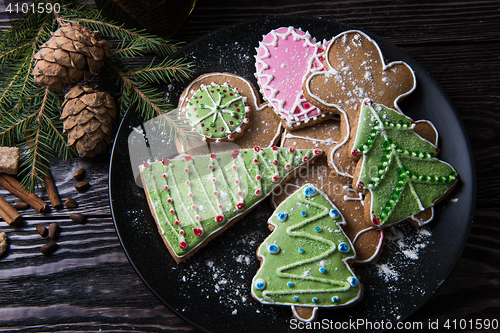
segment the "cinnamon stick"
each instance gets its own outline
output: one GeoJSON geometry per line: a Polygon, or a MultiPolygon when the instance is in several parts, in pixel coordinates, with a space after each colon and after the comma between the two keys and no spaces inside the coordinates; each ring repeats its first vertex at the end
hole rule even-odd
{"type": "Polygon", "coordinates": [[[56,186],[53,178],[49,170],[49,173],[47,177],[43,177],[44,182],[46,191],[52,206],[55,209],[62,209],[63,205],[59,195],[58,190],[56,186]]]}
{"type": "Polygon", "coordinates": [[[13,208],[1,195],[0,198],[0,215],[4,220],[7,224],[14,226],[18,224],[22,221],[22,218],[15,208],[13,208]]]}
{"type": "Polygon", "coordinates": [[[14,176],[0,173],[0,184],[7,190],[11,193],[15,195],[33,208],[39,212],[47,212],[49,208],[48,204],[46,203],[34,193],[29,193],[25,191],[19,181],[14,176]]]}

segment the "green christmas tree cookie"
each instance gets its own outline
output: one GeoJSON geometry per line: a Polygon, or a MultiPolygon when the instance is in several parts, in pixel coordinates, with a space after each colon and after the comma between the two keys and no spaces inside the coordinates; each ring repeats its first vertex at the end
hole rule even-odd
{"type": "Polygon", "coordinates": [[[350,305],[361,299],[361,285],[346,261],[356,258],[352,244],[339,226],[346,224],[343,217],[327,197],[310,184],[306,184],[279,205],[268,222],[273,231],[260,246],[257,252],[261,265],[252,282],[252,296],[264,304],[286,305],[291,306],[295,316],[302,321],[314,320],[318,307],[337,307],[350,305]],[[312,311],[301,311],[307,307],[312,311]],[[306,318],[301,314],[308,312],[306,318]]]}
{"type": "Polygon", "coordinates": [[[239,94],[237,87],[233,88],[226,83],[222,85],[214,82],[208,85],[202,84],[198,90],[191,91],[192,96],[190,98],[185,112],[189,122],[193,129],[202,134],[205,141],[208,139],[218,142],[222,140],[227,141],[231,141],[241,134],[249,122],[250,107],[245,105],[246,101],[246,97],[239,94]]]}
{"type": "Polygon", "coordinates": [[[276,187],[292,175],[294,171],[323,152],[318,149],[269,148],[254,147],[253,149],[236,150],[222,153],[196,156],[185,156],[170,160],[166,159],[150,163],[144,162],[140,167],[141,177],[151,210],[164,241],[176,261],[180,262],[192,254],[209,240],[229,226],[266,197],[276,187]]]}
{"type": "Polygon", "coordinates": [[[355,181],[356,187],[368,189],[371,194],[370,220],[376,225],[387,226],[403,220],[416,214],[432,206],[452,189],[458,180],[457,172],[447,163],[436,158],[439,149],[433,144],[421,137],[413,131],[415,124],[412,119],[395,110],[364,100],[361,106],[360,120],[352,152],[353,155],[362,154],[363,158],[359,167],[359,178],[355,181]]]}

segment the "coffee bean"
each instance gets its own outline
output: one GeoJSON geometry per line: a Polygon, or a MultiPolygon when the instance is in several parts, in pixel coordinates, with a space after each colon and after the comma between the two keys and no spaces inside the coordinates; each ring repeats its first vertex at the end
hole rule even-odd
{"type": "Polygon", "coordinates": [[[72,220],[77,223],[82,224],[83,224],[87,222],[87,217],[80,213],[73,213],[69,215],[71,219],[72,220]]]}
{"type": "Polygon", "coordinates": [[[54,240],[58,238],[60,232],[60,228],[58,224],[56,223],[51,223],[49,226],[49,237],[54,240]]]}
{"type": "Polygon", "coordinates": [[[13,207],[17,210],[25,210],[29,208],[30,206],[26,203],[23,201],[16,201],[13,205],[13,207]]]}
{"type": "Polygon", "coordinates": [[[47,230],[45,226],[41,225],[37,225],[36,229],[40,236],[45,237],[47,236],[47,230]]]}
{"type": "Polygon", "coordinates": [[[75,185],[75,189],[79,192],[83,192],[87,190],[88,189],[90,185],[89,185],[88,181],[80,181],[75,185]]]}
{"type": "Polygon", "coordinates": [[[83,180],[86,174],[85,170],[83,168],[79,168],[72,177],[76,179],[77,180],[83,180]]]}
{"type": "Polygon", "coordinates": [[[67,198],[64,203],[64,206],[67,208],[74,208],[78,207],[78,203],[75,200],[71,198],[67,198]]]}
{"type": "Polygon", "coordinates": [[[41,253],[46,256],[52,254],[58,247],[57,243],[53,242],[49,242],[51,243],[44,244],[41,248],[41,253]]]}

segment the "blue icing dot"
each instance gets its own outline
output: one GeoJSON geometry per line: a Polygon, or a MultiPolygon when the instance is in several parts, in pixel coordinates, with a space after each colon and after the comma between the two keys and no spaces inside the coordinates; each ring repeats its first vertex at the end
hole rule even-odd
{"type": "Polygon", "coordinates": [[[312,297],[312,302],[316,303],[318,300],[318,298],[314,297],[313,299],[312,297]]]}
{"type": "Polygon", "coordinates": [[[261,290],[265,289],[266,285],[266,284],[265,280],[264,280],[260,278],[255,281],[255,286],[257,290],[261,290]]]}
{"type": "Polygon", "coordinates": [[[288,287],[292,287],[293,285],[293,283],[292,282],[288,282],[287,285],[288,287]]]}
{"type": "Polygon", "coordinates": [[[322,231],[321,227],[315,227],[315,231],[317,232],[321,232],[322,231]]]}
{"type": "Polygon", "coordinates": [[[278,245],[274,244],[268,246],[268,252],[271,254],[276,254],[280,252],[280,249],[278,245]]]}
{"type": "Polygon", "coordinates": [[[277,215],[277,220],[281,222],[283,222],[287,219],[288,215],[287,212],[279,212],[277,215]]]}
{"type": "Polygon", "coordinates": [[[302,211],[301,214],[304,218],[307,214],[307,212],[306,211],[302,211]]]}
{"type": "Polygon", "coordinates": [[[339,300],[339,297],[337,296],[333,296],[331,300],[332,300],[333,304],[334,303],[339,300]]]}
{"type": "Polygon", "coordinates": [[[355,277],[350,277],[347,279],[350,285],[354,287],[358,285],[359,283],[358,279],[355,277]]]}
{"type": "Polygon", "coordinates": [[[320,267],[319,269],[320,273],[325,273],[326,271],[325,267],[320,267]]]}
{"type": "Polygon", "coordinates": [[[304,194],[306,197],[310,197],[315,195],[316,194],[316,190],[313,187],[309,186],[304,189],[304,194]]]}
{"type": "Polygon", "coordinates": [[[299,248],[298,251],[300,254],[304,253],[304,249],[303,248],[299,248]]]}
{"type": "Polygon", "coordinates": [[[299,299],[299,297],[298,296],[294,296],[293,299],[294,301],[298,301],[299,299]]]}
{"type": "Polygon", "coordinates": [[[344,242],[343,242],[339,244],[339,251],[343,253],[347,253],[350,249],[349,245],[344,242]]]}
{"type": "Polygon", "coordinates": [[[334,219],[336,219],[340,217],[340,214],[338,210],[336,209],[331,209],[329,213],[330,217],[334,219]]]}

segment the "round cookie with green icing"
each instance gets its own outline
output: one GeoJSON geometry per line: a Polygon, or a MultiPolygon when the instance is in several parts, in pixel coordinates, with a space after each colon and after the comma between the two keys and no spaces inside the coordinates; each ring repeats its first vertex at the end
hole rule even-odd
{"type": "Polygon", "coordinates": [[[362,298],[362,287],[349,265],[349,261],[355,259],[355,252],[352,243],[340,227],[346,223],[339,211],[327,197],[311,184],[306,184],[278,206],[268,222],[272,232],[258,248],[257,253],[261,266],[252,281],[252,296],[264,304],[286,305],[291,307],[296,318],[303,321],[314,321],[318,307],[332,308],[352,305],[362,298]],[[306,307],[310,311],[303,311],[306,307]]]}
{"type": "Polygon", "coordinates": [[[250,107],[246,105],[246,97],[240,94],[237,87],[231,87],[228,83],[220,84],[213,82],[207,85],[203,83],[198,89],[190,91],[191,95],[184,111],[191,127],[196,131],[203,135],[204,140],[214,141],[218,142],[223,141],[232,141],[241,135],[249,122],[250,107]]]}

